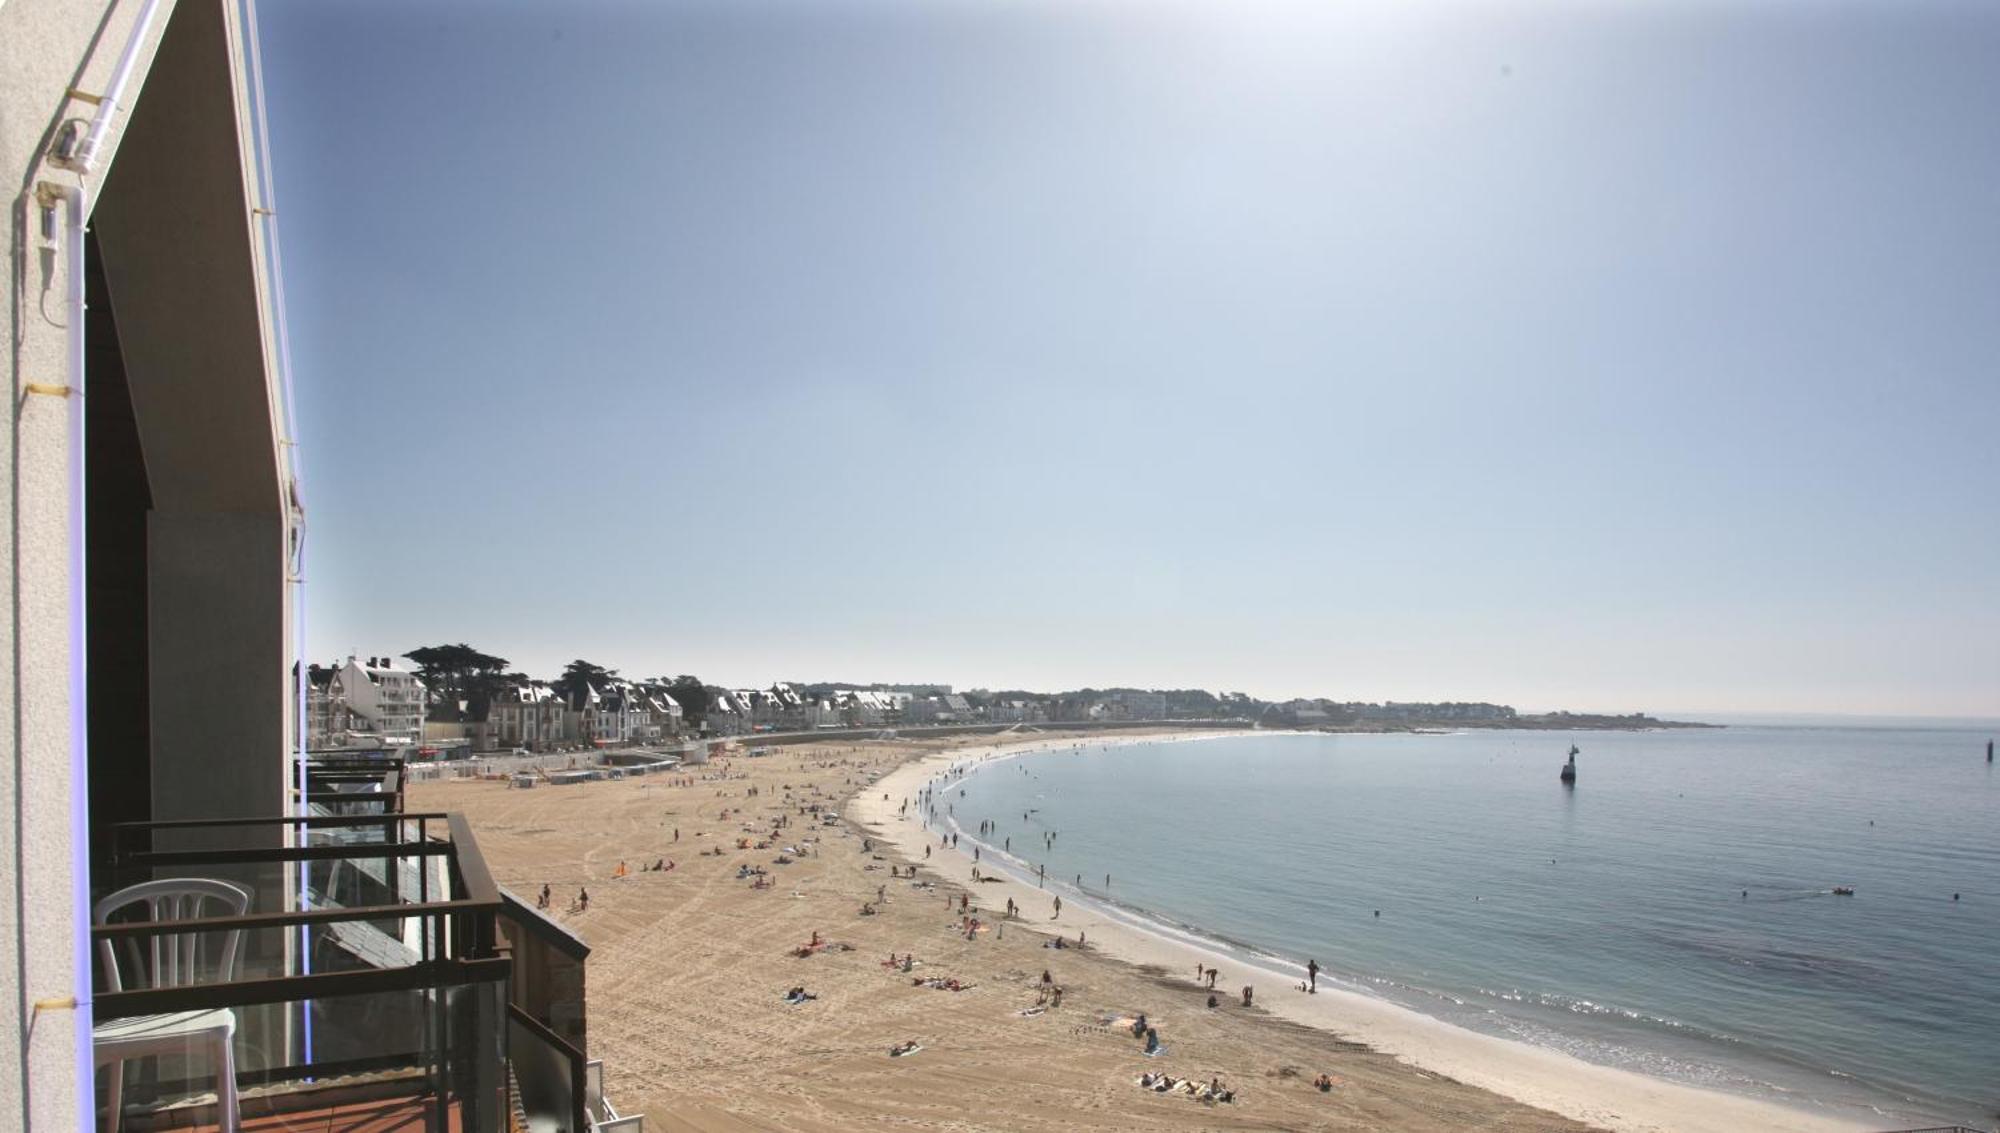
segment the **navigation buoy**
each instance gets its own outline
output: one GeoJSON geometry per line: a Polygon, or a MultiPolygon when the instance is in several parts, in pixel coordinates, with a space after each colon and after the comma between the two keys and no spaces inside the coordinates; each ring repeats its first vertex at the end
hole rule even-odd
{"type": "Polygon", "coordinates": [[[1567,763],[1563,767],[1559,776],[1561,782],[1568,785],[1574,785],[1577,776],[1576,759],[1579,749],[1573,744],[1570,750],[1567,763]]]}

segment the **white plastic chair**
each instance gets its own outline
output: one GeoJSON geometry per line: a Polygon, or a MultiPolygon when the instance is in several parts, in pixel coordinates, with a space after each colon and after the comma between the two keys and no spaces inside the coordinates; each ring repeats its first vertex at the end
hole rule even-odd
{"type": "MultiPolygon", "coordinates": [[[[183,1053],[197,1045],[207,1047],[215,1070],[221,1133],[236,1133],[240,1119],[232,1046],[236,1018],[230,1009],[222,1008],[129,1017],[97,1023],[92,1034],[96,1066],[108,1068],[109,1133],[118,1133],[121,1124],[123,1063],[130,1059],[183,1053]]],[[[214,982],[227,982],[236,976],[241,930],[160,934],[98,941],[108,991],[124,990],[128,975],[150,988],[189,986],[198,982],[211,970],[214,982]],[[203,942],[218,937],[221,947],[212,970],[204,967],[203,942]]],[[[93,905],[93,920],[100,924],[134,905],[145,904],[151,922],[245,915],[250,905],[250,893],[235,884],[217,880],[188,878],[153,881],[131,886],[109,895],[93,905]]]]}

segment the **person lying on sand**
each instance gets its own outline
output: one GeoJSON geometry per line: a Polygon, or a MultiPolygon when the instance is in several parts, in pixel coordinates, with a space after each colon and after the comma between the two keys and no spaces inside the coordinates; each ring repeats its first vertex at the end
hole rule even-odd
{"type": "Polygon", "coordinates": [[[1313,1086],[1322,1093],[1330,1092],[1334,1084],[1330,1076],[1322,1072],[1313,1082],[1313,1086]]]}
{"type": "Polygon", "coordinates": [[[914,1053],[922,1049],[921,1045],[915,1040],[909,1040],[890,1048],[889,1053],[891,1057],[903,1057],[914,1053]]]}
{"type": "Polygon", "coordinates": [[[818,999],[816,994],[808,992],[803,986],[796,986],[788,990],[784,998],[787,1003],[795,1005],[801,1003],[818,999]]]}

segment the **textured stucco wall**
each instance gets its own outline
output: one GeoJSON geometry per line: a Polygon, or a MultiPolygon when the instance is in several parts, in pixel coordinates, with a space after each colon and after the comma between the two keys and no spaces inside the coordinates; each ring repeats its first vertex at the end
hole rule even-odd
{"type": "MultiPolygon", "coordinates": [[[[67,383],[63,256],[41,238],[37,184],[75,185],[76,176],[47,166],[43,156],[58,124],[71,117],[87,118],[95,109],[67,92],[103,90],[139,14],[137,0],[11,0],[0,7],[0,160],[9,196],[8,302],[0,318],[6,324],[15,417],[1,439],[10,490],[0,494],[0,543],[11,566],[3,577],[7,615],[0,619],[0,661],[0,749],[7,752],[10,774],[0,777],[0,811],[14,836],[0,855],[6,883],[0,910],[0,1011],[11,1016],[0,1032],[0,1126],[37,1130],[76,1130],[87,1118],[87,1081],[76,1072],[80,1043],[87,1043],[87,1011],[45,1010],[27,1031],[35,1002],[88,996],[88,973],[78,970],[73,904],[82,866],[73,860],[70,663],[72,642],[69,563],[70,467],[69,415],[82,409],[75,399],[23,395],[27,383],[67,383]]],[[[132,91],[138,91],[163,18],[143,50],[132,91]]],[[[113,130],[102,156],[114,158],[119,132],[113,130]]]]}

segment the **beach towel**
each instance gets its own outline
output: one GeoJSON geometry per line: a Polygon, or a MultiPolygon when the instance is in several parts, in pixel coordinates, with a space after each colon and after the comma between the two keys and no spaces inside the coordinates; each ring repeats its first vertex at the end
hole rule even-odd
{"type": "Polygon", "coordinates": [[[1142,1052],[1146,1058],[1157,1057],[1166,1054],[1168,1050],[1167,1046],[1163,1044],[1153,1050],[1142,1052]]]}
{"type": "Polygon", "coordinates": [[[891,1050],[890,1057],[903,1057],[915,1054],[923,1050],[923,1046],[920,1044],[906,1049],[897,1048],[891,1050]]]}
{"type": "Polygon", "coordinates": [[[1036,1006],[1019,1011],[1016,1015],[1026,1018],[1036,1017],[1045,1013],[1047,1009],[1046,1007],[1036,1006]]]}

